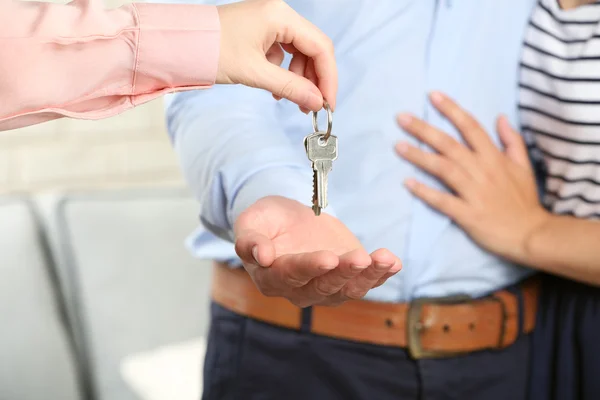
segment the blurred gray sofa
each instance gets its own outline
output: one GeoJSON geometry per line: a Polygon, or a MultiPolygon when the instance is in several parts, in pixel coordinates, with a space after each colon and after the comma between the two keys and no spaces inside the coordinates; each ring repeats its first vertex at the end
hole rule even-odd
{"type": "Polygon", "coordinates": [[[184,239],[197,225],[198,204],[184,190],[164,189],[69,194],[34,198],[12,197],[0,200],[0,392],[0,400],[182,400],[199,398],[203,339],[207,329],[211,270],[209,262],[193,259],[184,248],[184,239]]]}

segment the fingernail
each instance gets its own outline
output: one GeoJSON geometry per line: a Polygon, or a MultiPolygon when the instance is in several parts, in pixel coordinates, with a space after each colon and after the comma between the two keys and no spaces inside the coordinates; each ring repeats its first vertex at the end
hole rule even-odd
{"type": "Polygon", "coordinates": [[[398,143],[396,148],[398,153],[403,155],[404,153],[405,155],[408,150],[408,143],[404,142],[399,142],[401,143],[398,143]]]}
{"type": "Polygon", "coordinates": [[[391,268],[389,272],[392,273],[396,273],[400,271],[402,267],[402,264],[398,262],[399,263],[395,263],[393,267],[391,268]]]}
{"type": "Polygon", "coordinates": [[[444,98],[444,96],[439,92],[435,91],[430,94],[430,98],[431,102],[435,105],[439,105],[443,102],[444,98]]]}
{"type": "Polygon", "coordinates": [[[350,268],[353,272],[358,272],[366,269],[369,266],[363,266],[351,265],[350,268]]]}
{"type": "Polygon", "coordinates": [[[387,263],[375,263],[375,268],[379,270],[382,270],[390,268],[391,265],[387,263]]]}
{"type": "Polygon", "coordinates": [[[409,114],[400,114],[398,117],[398,121],[399,125],[403,128],[405,128],[409,126],[413,119],[409,114]]]}
{"type": "Polygon", "coordinates": [[[307,114],[311,111],[310,110],[304,107],[299,107],[301,112],[305,113],[303,114],[307,114]]]}
{"type": "Polygon", "coordinates": [[[256,246],[255,245],[252,249],[252,254],[254,259],[259,266],[260,264],[260,263],[258,259],[258,247],[256,246]]]}
{"type": "Polygon", "coordinates": [[[330,271],[336,268],[336,266],[334,265],[324,265],[319,267],[321,268],[320,269],[324,271],[330,271]]]}
{"type": "Polygon", "coordinates": [[[404,184],[407,188],[412,190],[413,189],[416,187],[416,181],[414,179],[410,178],[404,181],[404,184]]]}
{"type": "Polygon", "coordinates": [[[272,94],[273,98],[277,101],[280,101],[282,98],[279,96],[273,94],[273,96],[272,94]]]}

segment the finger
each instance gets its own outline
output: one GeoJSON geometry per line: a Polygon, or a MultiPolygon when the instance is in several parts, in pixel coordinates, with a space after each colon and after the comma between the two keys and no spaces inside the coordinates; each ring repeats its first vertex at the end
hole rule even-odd
{"type": "Polygon", "coordinates": [[[333,295],[341,290],[346,283],[358,275],[371,265],[371,259],[368,253],[363,249],[357,249],[340,256],[338,267],[317,278],[312,279],[307,285],[300,289],[301,294],[315,298],[319,296],[324,298],[333,295]]]}
{"type": "Polygon", "coordinates": [[[270,286],[279,288],[283,290],[289,290],[301,287],[307,284],[310,280],[320,276],[336,268],[339,263],[339,258],[333,253],[329,251],[316,251],[318,252],[283,255],[277,258],[270,267],[255,271],[261,281],[270,286]]]}
{"type": "Polygon", "coordinates": [[[318,77],[315,72],[314,61],[312,58],[309,58],[303,54],[291,44],[281,44],[280,46],[287,52],[294,55],[290,64],[289,70],[301,76],[303,76],[312,82],[316,87],[318,84],[318,77]],[[299,66],[295,65],[294,58],[299,55],[302,56],[305,61],[303,70],[297,67],[299,66]]]}
{"type": "Polygon", "coordinates": [[[372,254],[372,258],[374,262],[394,262],[397,267],[390,269],[390,271],[377,281],[373,287],[374,288],[378,287],[384,284],[387,280],[393,276],[401,270],[402,266],[401,260],[388,250],[384,249],[380,249],[372,254]]]}
{"type": "Polygon", "coordinates": [[[383,264],[375,263],[370,266],[358,276],[349,282],[340,292],[343,299],[350,300],[360,300],[368,293],[383,276],[389,272],[393,265],[394,264],[383,264]]]}
{"type": "MultiPolygon", "coordinates": [[[[266,53],[266,57],[269,62],[275,65],[281,65],[284,59],[284,52],[282,48],[279,43],[274,43],[271,47],[266,53]]],[[[273,94],[273,98],[277,101],[281,100],[281,97],[273,94]]]]}
{"type": "Polygon", "coordinates": [[[388,273],[376,283],[373,287],[373,289],[377,288],[383,285],[390,277],[394,275],[395,274],[392,274],[388,273]]]}
{"type": "Polygon", "coordinates": [[[258,79],[254,86],[263,88],[269,91],[274,95],[280,98],[285,98],[300,106],[310,110],[317,111],[321,109],[323,105],[323,98],[319,89],[309,80],[302,76],[297,75],[292,72],[264,61],[258,71],[258,79]]]}
{"type": "Polygon", "coordinates": [[[463,225],[467,220],[469,208],[464,201],[451,194],[439,191],[431,188],[423,184],[412,179],[408,179],[405,183],[405,185],[410,192],[433,208],[446,215],[456,222],[460,225],[463,225]]]}
{"type": "MultiPolygon", "coordinates": [[[[313,84],[318,85],[318,78],[315,71],[314,62],[312,59],[308,59],[305,67],[304,76],[313,83],[313,84]]],[[[309,110],[303,107],[300,107],[300,110],[306,114],[308,114],[309,110]]]]}
{"type": "Polygon", "coordinates": [[[427,152],[410,145],[404,142],[400,142],[396,147],[398,154],[404,159],[441,180],[454,191],[462,195],[467,195],[471,192],[473,181],[462,167],[455,162],[437,154],[427,152]]]}
{"type": "Polygon", "coordinates": [[[390,269],[389,273],[393,275],[400,271],[402,267],[402,261],[390,251],[386,249],[379,249],[371,253],[372,264],[391,264],[392,268],[390,269]]]}
{"type": "Polygon", "coordinates": [[[270,267],[275,259],[275,250],[271,239],[255,231],[246,231],[237,235],[235,243],[235,249],[236,253],[244,263],[252,264],[265,267],[270,267]]]}
{"type": "Polygon", "coordinates": [[[297,75],[302,76],[304,76],[305,70],[307,64],[308,58],[303,54],[298,52],[294,54],[291,61],[289,66],[289,70],[297,75]]]}
{"type": "Polygon", "coordinates": [[[357,278],[350,282],[346,286],[343,290],[343,294],[347,297],[353,299],[360,299],[381,279],[387,274],[394,274],[400,271],[402,265],[399,259],[386,249],[379,249],[371,254],[372,262],[371,266],[360,274],[357,278]]]}
{"type": "Polygon", "coordinates": [[[525,143],[521,135],[512,128],[506,116],[501,116],[497,122],[497,128],[501,142],[504,146],[506,155],[514,162],[526,168],[531,169],[531,165],[525,143]]]}
{"type": "Polygon", "coordinates": [[[286,52],[290,54],[302,53],[292,44],[288,43],[280,43],[280,45],[283,49],[286,52]]]}
{"type": "Polygon", "coordinates": [[[314,60],[309,58],[305,68],[304,75],[304,76],[316,85],[318,85],[318,77],[315,70],[314,60]]]}
{"type": "MultiPolygon", "coordinates": [[[[292,44],[296,49],[313,60],[316,74],[318,78],[318,86],[323,96],[328,102],[333,110],[335,109],[338,84],[338,75],[334,52],[334,47],[332,41],[321,31],[315,26],[300,16],[290,8],[291,13],[285,25],[282,33],[280,42],[292,44]]],[[[318,109],[310,109],[314,111],[318,111],[318,109]]]]}
{"type": "Polygon", "coordinates": [[[388,273],[397,273],[401,268],[401,262],[387,250],[382,249],[371,254],[372,264],[359,275],[351,281],[340,291],[342,298],[353,300],[358,300],[363,298],[374,285],[388,273]]]}
{"type": "Polygon", "coordinates": [[[424,143],[431,147],[439,153],[444,155],[465,169],[465,171],[476,171],[476,160],[472,151],[465,146],[454,139],[447,134],[439,130],[422,120],[407,114],[400,114],[398,117],[398,123],[402,129],[424,143]]]}
{"type": "Polygon", "coordinates": [[[279,43],[274,43],[267,52],[266,55],[267,60],[271,63],[275,65],[280,66],[284,59],[284,52],[279,43]]]}
{"type": "MultiPolygon", "coordinates": [[[[291,61],[289,66],[289,70],[297,75],[306,77],[308,79],[305,75],[305,70],[308,62],[308,58],[300,52],[296,52],[293,57],[291,61]]],[[[306,114],[310,111],[306,108],[301,106],[299,107],[301,111],[306,114]]],[[[315,86],[317,86],[315,82],[311,81],[315,86]]]]}
{"type": "Polygon", "coordinates": [[[460,107],[457,103],[445,95],[439,92],[433,92],[430,96],[431,103],[454,125],[471,148],[477,152],[485,154],[492,152],[497,152],[497,148],[480,124],[466,111],[460,107]]]}

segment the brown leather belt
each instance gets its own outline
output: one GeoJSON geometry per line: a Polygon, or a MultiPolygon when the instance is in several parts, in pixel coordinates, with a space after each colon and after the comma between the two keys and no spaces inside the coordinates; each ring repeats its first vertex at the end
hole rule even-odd
{"type": "MultiPolygon", "coordinates": [[[[488,349],[503,349],[514,343],[521,332],[529,333],[534,329],[537,308],[538,286],[537,280],[531,278],[520,285],[523,302],[522,325],[520,327],[519,300],[517,295],[505,290],[498,291],[486,297],[477,299],[458,297],[419,299],[410,303],[393,304],[361,300],[348,302],[338,307],[314,306],[312,312],[311,333],[344,340],[407,348],[414,359],[448,357],[488,349]]],[[[301,309],[283,298],[267,297],[260,293],[244,269],[232,269],[217,263],[214,269],[212,295],[215,302],[236,313],[267,323],[291,329],[301,329],[301,309]]]]}

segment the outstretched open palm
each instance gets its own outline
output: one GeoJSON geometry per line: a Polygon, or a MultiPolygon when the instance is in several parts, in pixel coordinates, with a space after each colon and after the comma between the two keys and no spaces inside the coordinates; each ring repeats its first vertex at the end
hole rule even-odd
{"type": "Polygon", "coordinates": [[[241,214],[234,226],[236,241],[236,251],[242,260],[245,268],[263,294],[270,296],[279,296],[287,298],[295,304],[302,307],[318,304],[333,305],[352,299],[360,299],[371,289],[380,285],[401,269],[401,261],[386,249],[380,249],[369,255],[349,229],[337,219],[327,214],[316,217],[309,208],[298,202],[277,196],[269,196],[258,201],[241,214]]]}

